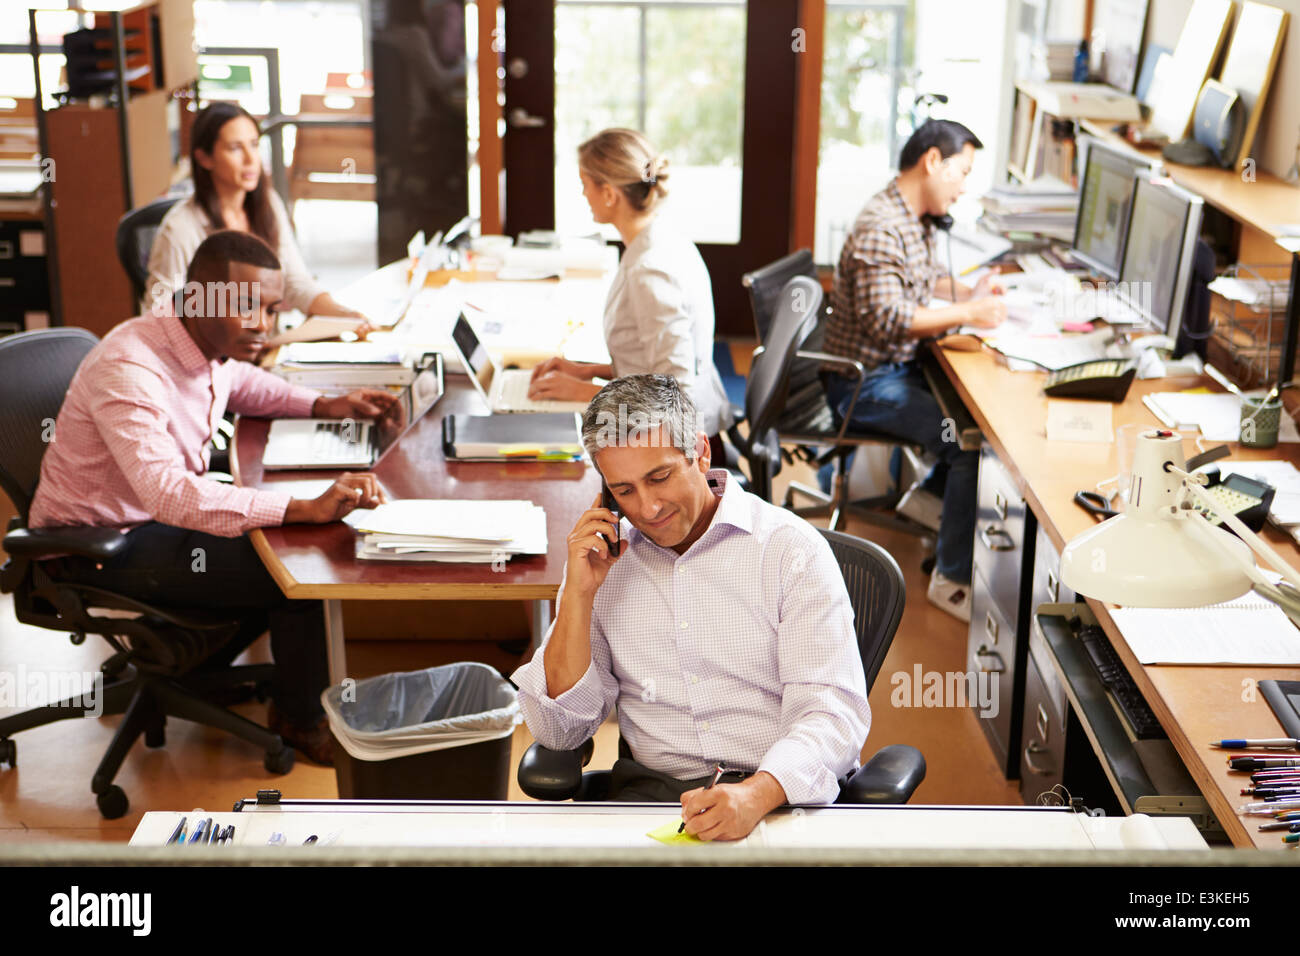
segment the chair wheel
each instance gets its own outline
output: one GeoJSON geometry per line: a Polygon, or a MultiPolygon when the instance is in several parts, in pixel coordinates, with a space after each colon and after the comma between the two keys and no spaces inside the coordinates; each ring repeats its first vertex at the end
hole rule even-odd
{"type": "Polygon", "coordinates": [[[16,768],[16,742],[8,738],[0,739],[0,765],[7,763],[10,768],[16,768]]]}
{"type": "Polygon", "coordinates": [[[165,722],[160,719],[156,724],[151,726],[145,731],[144,738],[146,746],[150,748],[162,748],[165,744],[165,722]]]}
{"type": "Polygon", "coordinates": [[[106,819],[116,819],[122,817],[128,810],[129,802],[125,793],[119,786],[111,785],[102,792],[96,795],[96,801],[102,816],[106,819]]]}
{"type": "Polygon", "coordinates": [[[264,768],[270,773],[280,775],[288,773],[294,765],[295,755],[291,747],[286,746],[277,752],[267,752],[264,757],[264,768]]]}

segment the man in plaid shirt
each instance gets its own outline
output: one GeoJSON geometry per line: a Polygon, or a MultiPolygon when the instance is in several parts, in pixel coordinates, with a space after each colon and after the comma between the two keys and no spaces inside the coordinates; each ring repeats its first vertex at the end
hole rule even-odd
{"type": "MultiPolygon", "coordinates": [[[[960,325],[995,327],[1006,317],[1005,305],[986,276],[972,291],[954,285],[955,303],[934,309],[928,306],[941,272],[935,249],[935,218],[943,216],[962,192],[980,142],[969,129],[950,120],[930,120],[915,131],[902,150],[897,177],[865,205],[843,247],[834,277],[824,343],[825,352],[861,361],[867,374],[855,406],[850,410],[855,380],[832,371],[826,373],[828,395],[834,408],[854,426],[895,435],[920,444],[940,461],[926,484],[943,486],[943,509],[928,599],[950,613],[968,622],[978,460],[976,452],[962,452],[914,360],[919,340],[943,334],[960,325]]],[[[945,284],[938,294],[953,294],[945,284]]]]}

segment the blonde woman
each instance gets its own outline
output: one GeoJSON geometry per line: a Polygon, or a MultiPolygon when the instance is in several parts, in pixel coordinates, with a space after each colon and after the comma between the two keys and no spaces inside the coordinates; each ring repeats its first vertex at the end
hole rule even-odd
{"type": "Polygon", "coordinates": [[[604,333],[612,364],[577,363],[559,357],[535,367],[528,395],[534,399],[590,400],[601,388],[591,380],[655,373],[673,376],[690,392],[700,415],[700,428],[713,438],[716,453],[720,448],[719,433],[731,424],[730,406],[713,361],[714,317],[710,277],[696,247],[657,216],[667,195],[668,163],[641,133],[627,129],[607,129],[578,147],[579,172],[584,194],[596,223],[614,225],[626,247],[607,297],[604,313],[604,333]]]}

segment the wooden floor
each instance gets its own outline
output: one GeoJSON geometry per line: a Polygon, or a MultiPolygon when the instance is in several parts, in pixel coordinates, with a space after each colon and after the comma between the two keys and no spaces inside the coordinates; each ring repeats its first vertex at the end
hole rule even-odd
{"type": "MultiPolygon", "coordinates": [[[[76,718],[18,734],[18,767],[0,769],[0,842],[69,840],[126,841],[145,810],[228,810],[237,799],[253,796],[258,788],[273,786],[294,798],[337,796],[334,772],[300,759],[289,774],[274,778],[263,770],[260,751],[243,742],[180,720],[168,721],[166,746],[153,751],[138,741],[116,779],[132,803],[126,816],[109,822],[99,817],[89,781],[120,717],[76,718]]],[[[870,695],[872,723],[864,758],[888,743],[906,743],[918,747],[926,757],[929,774],[911,802],[930,804],[1020,804],[1017,786],[1002,777],[970,708],[893,706],[902,674],[910,681],[918,664],[922,672],[965,672],[965,626],[926,602],[926,578],[919,569],[924,552],[918,539],[851,521],[847,531],[876,541],[895,555],[907,579],[908,600],[899,630],[870,695]]],[[[11,597],[0,597],[0,675],[18,676],[18,671],[96,671],[105,655],[103,642],[93,637],[77,648],[65,634],[28,627],[14,621],[11,597]]],[[[349,672],[358,677],[463,660],[483,660],[508,674],[520,659],[490,642],[429,641],[352,641],[348,648],[349,672]]],[[[611,765],[618,731],[611,720],[599,732],[593,766],[611,765]]],[[[778,495],[791,479],[813,483],[807,469],[787,468],[778,478],[778,495]]],[[[522,725],[513,738],[513,764],[532,740],[522,725]]],[[[264,707],[253,702],[235,709],[259,722],[264,721],[264,707]]],[[[269,660],[265,637],[249,650],[247,660],[269,660]]],[[[0,716],[21,710],[0,697],[0,716]]],[[[736,348],[738,372],[745,373],[744,351],[736,348]]],[[[510,799],[526,799],[511,779],[510,799]]]]}

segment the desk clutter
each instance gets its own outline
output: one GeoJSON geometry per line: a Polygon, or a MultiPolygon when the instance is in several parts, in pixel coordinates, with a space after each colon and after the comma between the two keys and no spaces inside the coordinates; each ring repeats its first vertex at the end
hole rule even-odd
{"type": "Polygon", "coordinates": [[[412,499],[387,503],[373,509],[357,509],[342,520],[358,532],[356,556],[363,560],[421,561],[501,564],[518,555],[544,555],[547,551],[546,518],[544,509],[530,501],[456,500],[433,500],[412,499]]]}

